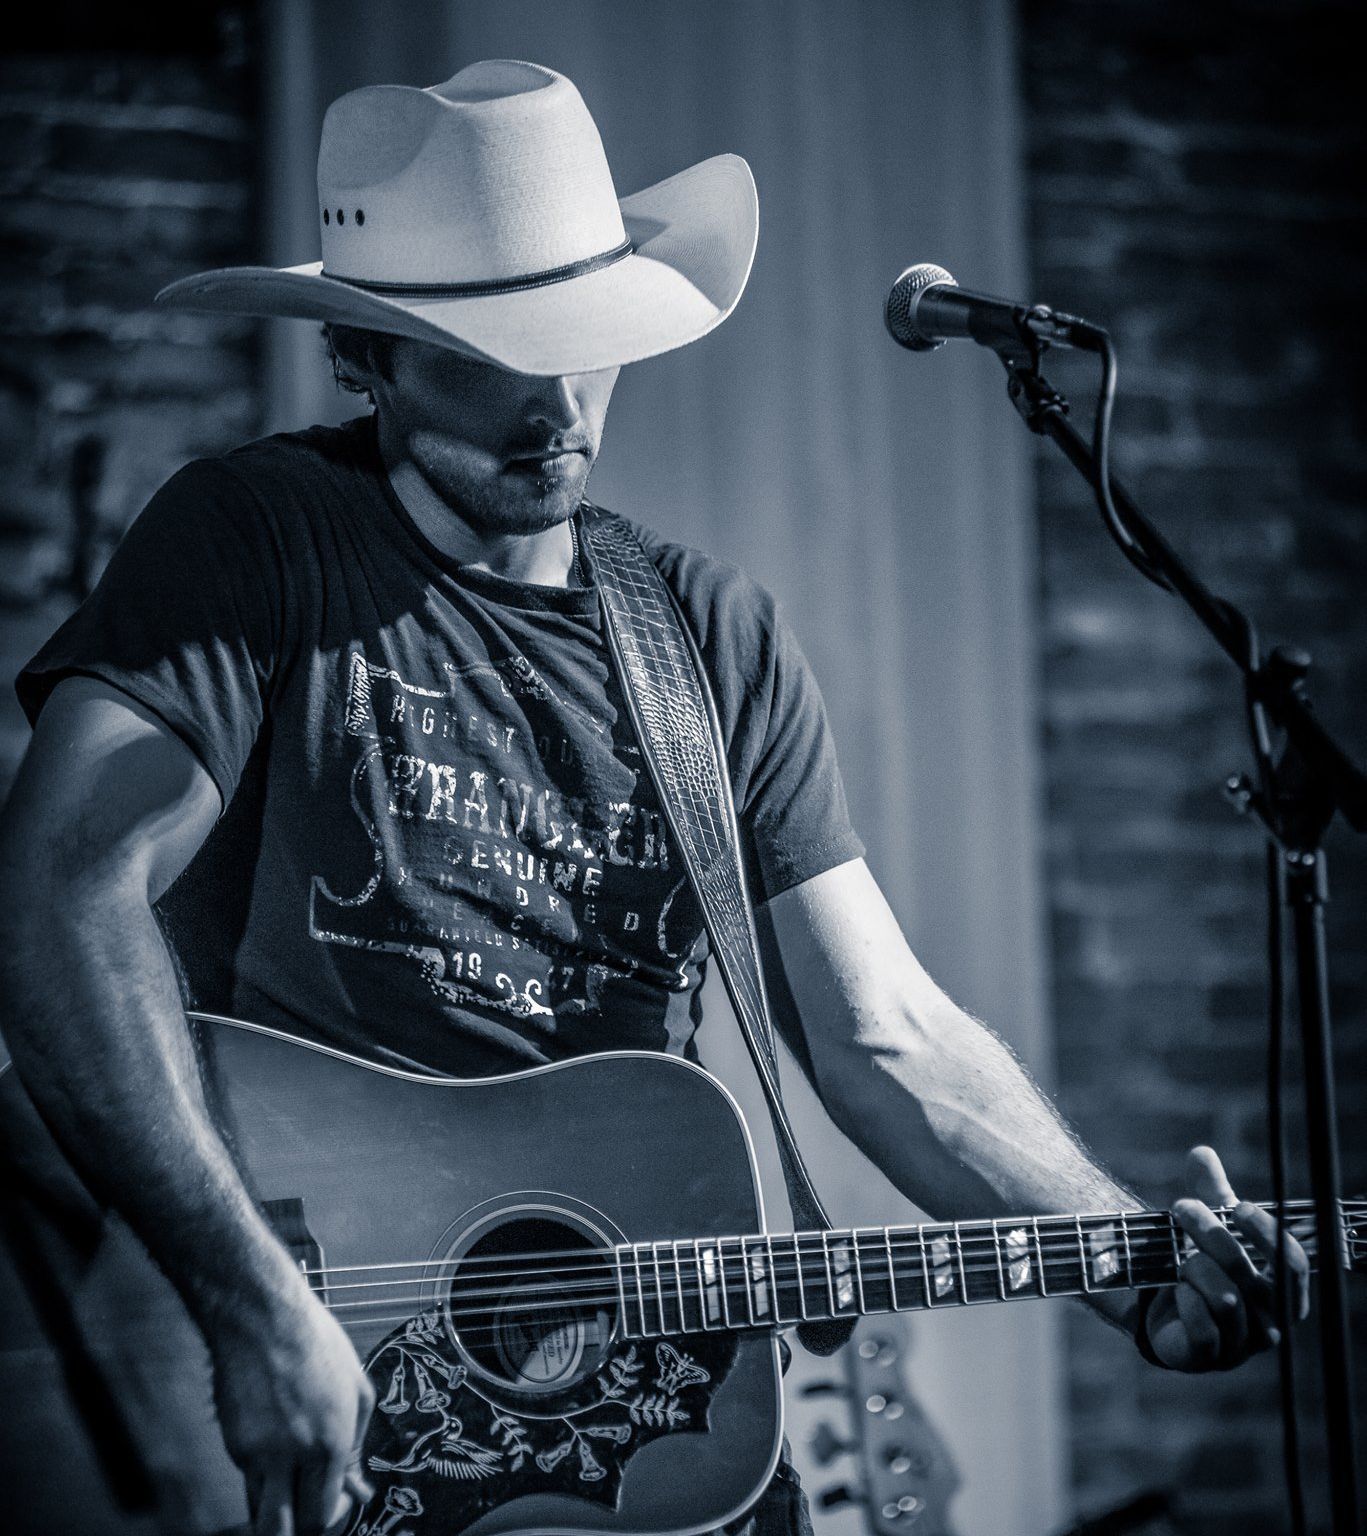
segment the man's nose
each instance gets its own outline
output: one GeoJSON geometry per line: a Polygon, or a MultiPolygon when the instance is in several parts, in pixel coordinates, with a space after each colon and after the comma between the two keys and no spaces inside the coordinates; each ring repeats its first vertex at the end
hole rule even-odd
{"type": "Polygon", "coordinates": [[[532,421],[559,430],[574,426],[580,420],[581,412],[573,378],[569,376],[552,376],[544,379],[531,407],[530,414],[532,421]]]}

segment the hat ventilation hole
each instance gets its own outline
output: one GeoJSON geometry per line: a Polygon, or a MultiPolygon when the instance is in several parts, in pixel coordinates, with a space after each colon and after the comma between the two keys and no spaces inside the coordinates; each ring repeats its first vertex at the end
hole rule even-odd
{"type": "Polygon", "coordinates": [[[363,226],[365,222],[365,215],[363,209],[357,209],[354,216],[355,222],[358,226],[363,226]]]}
{"type": "Polygon", "coordinates": [[[323,221],[325,225],[330,223],[330,214],[329,210],[325,208],[322,214],[323,221]]]}
{"type": "Polygon", "coordinates": [[[344,210],[339,208],[336,213],[336,217],[338,225],[344,225],[345,221],[345,214],[344,210]]]}

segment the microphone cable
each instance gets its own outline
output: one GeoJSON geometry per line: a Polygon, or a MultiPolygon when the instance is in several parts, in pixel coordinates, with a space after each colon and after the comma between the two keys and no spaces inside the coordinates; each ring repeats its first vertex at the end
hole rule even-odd
{"type": "Polygon", "coordinates": [[[1128,528],[1113,500],[1110,482],[1110,442],[1112,418],[1117,387],[1118,361],[1109,333],[1093,326],[1094,346],[1102,361],[1102,376],[1094,415],[1092,448],[1095,465],[1094,489],[1101,514],[1113,538],[1127,558],[1149,581],[1166,591],[1172,590],[1168,581],[1153,563],[1140,540],[1128,528]]]}

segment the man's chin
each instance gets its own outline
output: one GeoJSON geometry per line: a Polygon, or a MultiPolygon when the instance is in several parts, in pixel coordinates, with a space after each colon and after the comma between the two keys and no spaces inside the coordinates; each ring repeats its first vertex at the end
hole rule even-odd
{"type": "Polygon", "coordinates": [[[517,476],[514,483],[499,487],[505,493],[500,498],[508,532],[520,528],[528,532],[542,531],[558,525],[571,517],[582,500],[587,475],[577,475],[543,479],[517,476]]]}
{"type": "Polygon", "coordinates": [[[563,481],[551,486],[509,485],[498,480],[476,486],[468,484],[432,487],[446,504],[474,528],[491,535],[528,535],[546,531],[568,520],[580,504],[584,479],[578,477],[572,485],[563,481]]]}

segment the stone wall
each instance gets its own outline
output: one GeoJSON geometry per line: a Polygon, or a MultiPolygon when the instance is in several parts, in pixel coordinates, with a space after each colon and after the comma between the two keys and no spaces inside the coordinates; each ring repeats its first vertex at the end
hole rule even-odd
{"type": "MultiPolygon", "coordinates": [[[[1351,107],[1348,4],[1024,1],[1021,26],[1033,294],[1109,325],[1121,362],[1114,442],[1117,474],[1209,584],[1255,618],[1268,644],[1296,640],[1315,655],[1314,692],[1324,717],[1363,755],[1367,742],[1367,454],[1358,366],[1364,225],[1361,114],[1351,107]]],[[[1038,448],[1042,694],[1054,1004],[1061,1103],[1093,1149],[1148,1199],[1171,1199],[1187,1146],[1206,1141],[1220,1149],[1237,1190],[1268,1198],[1262,852],[1256,830],[1235,817],[1219,792],[1224,775],[1248,765],[1236,673],[1181,606],[1134,573],[1104,532],[1089,493],[1050,443],[1038,448]]],[[[1267,1358],[1231,1376],[1186,1379],[1149,1370],[1123,1341],[1078,1313],[1069,1325],[1074,1480],[1080,1512],[1097,1511],[1144,1487],[1172,1487],[1191,1530],[1243,1536],[1285,1530],[1275,1371],[1267,1358]]],[[[1367,856],[1339,826],[1329,840],[1333,902],[1329,910],[1347,1185],[1367,1186],[1367,924],[1367,856]]],[[[1311,1483],[1323,1482],[1314,1414],[1315,1333],[1299,1332],[1311,1483]]],[[[1093,365],[1066,357],[1049,369],[1090,431],[1093,365]]],[[[1297,1164],[1292,1192],[1308,1188],[1297,1164]]]]}

